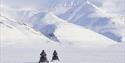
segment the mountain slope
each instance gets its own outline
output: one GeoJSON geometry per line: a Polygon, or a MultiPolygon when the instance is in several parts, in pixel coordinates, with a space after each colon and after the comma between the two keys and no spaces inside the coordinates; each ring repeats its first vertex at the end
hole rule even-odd
{"type": "Polygon", "coordinates": [[[124,32],[125,30],[122,30],[125,28],[124,24],[125,26],[124,20],[124,15],[122,19],[122,16],[113,15],[109,13],[108,13],[104,10],[98,7],[92,3],[87,0],[88,1],[85,1],[81,4],[79,6],[75,6],[70,9],[66,12],[58,16],[61,18],[63,18],[63,19],[75,24],[88,28],[101,34],[109,38],[119,42],[122,42],[122,38],[124,38],[125,36],[124,32]]]}
{"type": "Polygon", "coordinates": [[[62,43],[66,43],[67,42],[73,44],[77,44],[79,46],[83,46],[84,43],[86,43],[85,46],[103,46],[103,45],[105,46],[109,44],[113,44],[114,43],[115,45],[115,41],[109,39],[95,32],[92,32],[92,31],[81,27],[67,22],[59,18],[52,13],[50,13],[52,12],[46,13],[43,18],[43,15],[40,20],[40,16],[39,19],[38,16],[39,14],[39,12],[36,18],[35,16],[32,20],[31,18],[32,21],[34,18],[37,19],[38,18],[37,23],[36,20],[34,20],[34,22],[36,22],[37,24],[33,26],[35,30],[36,29],[39,30],[39,31],[49,38],[53,40],[58,42],[58,41],[62,43]],[[91,40],[89,40],[90,38],[91,36],[91,40]],[[83,43],[82,44],[82,45],[79,44],[83,43]]]}
{"type": "MultiPolygon", "coordinates": [[[[40,20],[44,20],[44,26],[48,25],[51,23],[46,23],[49,21],[53,21],[51,24],[52,24],[56,26],[55,31],[53,32],[56,37],[60,40],[60,43],[55,42],[45,37],[44,34],[40,33],[39,30],[33,30],[37,28],[33,28],[26,25],[22,25],[16,22],[15,23],[10,20],[4,18],[0,18],[0,27],[1,25],[0,34],[1,32],[0,36],[2,37],[1,45],[1,52],[0,50],[1,56],[1,62],[4,63],[38,63],[39,59],[39,55],[41,51],[42,50],[46,50],[44,51],[48,54],[47,55],[48,60],[51,60],[51,57],[53,50],[57,50],[60,60],[60,62],[58,63],[78,63],[76,62],[83,63],[83,62],[90,63],[105,63],[105,61],[111,63],[124,63],[124,44],[119,44],[99,34],[90,30],[73,24],[66,22],[63,20],[57,17],[51,13],[46,13],[48,14],[40,20]],[[49,19],[52,18],[54,19],[49,19]],[[10,27],[11,25],[11,29],[10,27]],[[47,19],[47,22],[46,21],[47,19]],[[7,40],[9,41],[6,41],[7,40]],[[104,47],[106,48],[103,48],[104,47]],[[109,59],[110,58],[112,59],[109,59]]],[[[52,28],[50,26],[50,29],[46,29],[49,30],[52,28]]],[[[43,30],[45,29],[40,29],[43,30]]]]}
{"type": "MultiPolygon", "coordinates": [[[[124,31],[125,26],[123,25],[125,25],[124,20],[124,16],[114,15],[111,14],[107,12],[101,8],[98,7],[92,3],[88,0],[77,0],[79,1],[72,0],[68,1],[70,0],[58,1],[51,1],[55,3],[49,3],[49,0],[45,1],[48,4],[45,4],[46,8],[36,9],[32,8],[24,9],[26,8],[21,9],[21,10],[17,8],[5,7],[0,8],[1,9],[1,13],[2,15],[7,17],[8,18],[19,22],[20,23],[26,22],[29,21],[32,23],[32,20],[29,20],[37,14],[41,15],[43,14],[39,12],[50,12],[48,11],[52,12],[57,15],[61,18],[69,22],[85,27],[90,29],[107,37],[118,42],[123,42],[125,39],[124,40],[125,34],[125,29],[124,31]]],[[[34,24],[36,23],[34,22],[33,22],[34,24]]],[[[29,22],[28,23],[29,25],[29,22]]]]}
{"type": "MultiPolygon", "coordinates": [[[[47,55],[48,60],[51,60],[51,57],[53,50],[57,50],[60,59],[60,63],[78,63],[76,62],[83,63],[83,62],[90,63],[105,63],[105,61],[111,63],[124,63],[124,44],[119,45],[118,43],[97,33],[85,28],[79,26],[71,23],[66,22],[66,21],[59,18],[52,13],[50,11],[49,13],[45,13],[44,16],[36,16],[40,18],[37,21],[35,20],[35,24],[39,25],[40,26],[35,26],[34,23],[30,23],[33,27],[28,26],[29,24],[27,23],[31,21],[29,21],[23,24],[18,23],[17,21],[13,21],[9,19],[2,16],[0,16],[0,33],[1,49],[0,54],[1,52],[1,63],[37,63],[39,60],[39,55],[41,51],[42,50],[46,50],[44,51],[48,54],[47,55]],[[59,42],[53,40],[53,35],[49,37],[44,35],[52,33],[53,33],[55,38],[56,36],[59,41],[59,42]],[[114,48],[115,46],[115,50],[114,48]],[[104,47],[106,48],[103,48],[104,47]],[[112,59],[109,59],[110,58],[112,59]]],[[[34,18],[37,19],[35,16],[34,18]]]]}
{"type": "MultiPolygon", "coordinates": [[[[66,45],[70,45],[72,44],[77,46],[78,47],[82,46],[81,47],[87,46],[90,47],[102,46],[100,47],[105,46],[107,46],[115,44],[116,42],[109,39],[97,33],[87,29],[81,27],[67,22],[59,18],[52,13],[50,12],[48,13],[46,13],[44,17],[41,17],[41,19],[36,21],[35,19],[36,24],[34,26],[34,23],[32,23],[33,28],[30,27],[29,29],[28,27],[28,31],[26,27],[27,27],[26,25],[22,25],[15,23],[13,23],[14,24],[13,26],[15,29],[11,31],[13,32],[9,34],[11,34],[10,38],[11,37],[15,38],[16,37],[14,33],[18,33],[16,34],[19,35],[20,38],[18,39],[22,38],[21,40],[23,40],[23,38],[26,39],[26,40],[31,39],[34,37],[34,39],[38,40],[38,42],[41,40],[40,37],[41,35],[37,35],[30,32],[30,29],[32,32],[32,29],[35,29],[36,30],[43,35],[50,39],[54,41],[59,42],[65,45],[66,43],[66,45]],[[28,35],[30,38],[27,37],[27,33],[28,35]],[[90,38],[91,36],[91,40],[89,40],[90,38]],[[21,37],[22,36],[24,37],[21,37]]],[[[5,36],[7,36],[6,34],[9,33],[9,30],[11,30],[6,28],[7,27],[3,27],[3,29],[3,30],[0,32],[5,33],[5,34],[5,36]],[[5,30],[4,29],[5,28],[5,30]]],[[[47,42],[46,40],[48,39],[44,39],[45,37],[42,38],[41,36],[41,38],[44,40],[41,41],[46,42],[47,42]]],[[[12,25],[12,23],[12,22],[9,23],[9,22],[10,21],[6,22],[12,25]]],[[[5,38],[6,40],[9,38],[5,38]]],[[[13,40],[15,39],[12,39],[9,41],[13,40]]],[[[2,21],[5,22],[7,21],[2,21]]],[[[34,32],[36,33],[35,30],[34,32]]],[[[3,42],[4,44],[4,39],[3,42]]],[[[11,41],[14,42],[16,41],[11,41]]],[[[25,41],[28,42],[30,41],[25,41]]],[[[34,18],[36,18],[35,16],[34,18]]],[[[2,35],[4,36],[4,34],[2,35]]],[[[24,40],[23,42],[25,42],[24,40]]]]}
{"type": "Polygon", "coordinates": [[[0,28],[1,26],[0,32],[1,36],[0,34],[1,40],[0,39],[1,43],[1,47],[27,47],[25,48],[30,47],[35,47],[36,48],[41,47],[41,43],[43,46],[42,47],[46,46],[51,47],[53,45],[57,46],[56,45],[55,43],[54,45],[54,42],[45,37],[45,36],[38,31],[34,30],[33,28],[23,24],[19,24],[18,22],[14,22],[2,16],[0,16],[0,28]]]}

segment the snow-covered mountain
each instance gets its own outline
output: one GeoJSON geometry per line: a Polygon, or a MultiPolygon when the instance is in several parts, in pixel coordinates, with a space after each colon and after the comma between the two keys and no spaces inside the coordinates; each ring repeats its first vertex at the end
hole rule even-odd
{"type": "MultiPolygon", "coordinates": [[[[97,6],[97,1],[101,1],[100,0],[1,0],[0,8],[0,63],[38,63],[39,59],[39,55],[41,52],[41,50],[45,50],[47,57],[48,60],[51,61],[52,57],[51,57],[54,50],[57,50],[60,61],[58,63],[106,63],[104,62],[111,63],[124,63],[125,61],[124,52],[125,45],[124,40],[125,42],[125,36],[124,31],[125,33],[124,26],[124,15],[123,17],[118,15],[113,15],[107,12],[103,9],[97,6]],[[96,1],[96,5],[92,2],[96,1]],[[122,41],[124,42],[119,43],[117,42],[122,41]]],[[[51,63],[55,63],[57,62],[49,62],[51,63]]]]}
{"type": "MultiPolygon", "coordinates": [[[[38,17],[36,14],[34,18],[33,16],[31,20],[38,18],[42,18],[41,19],[32,21],[33,22],[28,22],[34,27],[30,27],[32,28],[27,30],[27,25],[22,24],[22,25],[17,22],[10,21],[6,20],[1,22],[1,23],[5,23],[9,24],[15,28],[16,29],[11,29],[6,27],[2,24],[3,28],[1,32],[3,33],[3,38],[2,43],[7,42],[6,40],[13,42],[16,42],[12,40],[14,40],[16,36],[13,35],[18,35],[19,37],[18,39],[18,36],[16,40],[22,39],[21,40],[27,39],[25,40],[30,39],[26,36],[28,35],[25,36],[25,34],[32,34],[31,33],[27,31],[30,31],[32,29],[36,30],[40,33],[53,41],[59,42],[63,44],[70,44],[80,46],[82,47],[87,46],[91,47],[92,46],[107,46],[115,44],[116,42],[105,37],[97,33],[87,29],[81,27],[67,22],[59,18],[52,13],[50,11],[49,13],[45,13],[44,16],[40,17],[39,14],[44,15],[40,13],[38,13],[38,17]],[[12,30],[11,32],[8,30],[12,30]],[[6,34],[8,35],[10,36],[6,36],[6,34]],[[91,36],[91,40],[89,40],[90,38],[91,36]],[[36,22],[35,24],[33,23],[36,22]],[[14,34],[15,33],[17,34],[14,34]],[[22,37],[23,36],[25,37],[22,37]],[[12,38],[9,38],[10,37],[12,38]],[[84,44],[85,43],[87,44],[84,44]]],[[[36,36],[33,35],[31,38],[36,36]]],[[[30,42],[28,41],[23,41],[26,42],[30,42]]],[[[38,39],[37,36],[36,38],[38,39]]],[[[43,37],[42,39],[44,39],[43,37]]],[[[45,40],[44,42],[46,42],[45,40]]]]}
{"type": "MultiPolygon", "coordinates": [[[[51,12],[55,14],[62,19],[63,19],[69,22],[85,27],[92,30],[105,36],[118,42],[123,42],[125,40],[124,38],[125,36],[124,31],[125,33],[124,27],[125,29],[124,19],[125,21],[124,16],[114,15],[111,14],[107,12],[101,8],[92,3],[91,0],[77,0],[79,1],[73,0],[65,0],[61,1],[59,0],[55,1],[51,1],[54,3],[49,3],[49,0],[45,0],[47,1],[41,1],[47,4],[42,4],[40,8],[39,9],[29,8],[31,7],[27,8],[19,9],[17,8],[13,9],[15,8],[4,7],[0,8],[1,9],[1,13],[2,15],[7,17],[13,20],[17,21],[21,23],[28,21],[33,17],[38,14],[42,16],[43,14],[47,12],[51,12]],[[42,7],[43,6],[45,7],[42,7]]],[[[37,19],[33,18],[35,19],[33,20],[37,20],[37,19]]],[[[40,19],[42,18],[39,18],[38,20],[40,19]]],[[[34,23],[35,25],[35,22],[34,23]]]]}
{"type": "Polygon", "coordinates": [[[70,9],[66,12],[58,16],[72,23],[88,28],[101,34],[113,40],[120,42],[123,40],[121,39],[125,37],[124,31],[125,32],[124,28],[125,28],[124,18],[125,18],[124,16],[121,16],[113,15],[98,7],[91,2],[89,1],[83,1],[83,3],[78,6],[75,6],[70,9]]]}
{"type": "MultiPolygon", "coordinates": [[[[28,22],[25,23],[27,24],[21,24],[5,17],[4,16],[0,16],[0,22],[1,30],[0,28],[1,42],[1,62],[4,63],[37,63],[39,58],[39,54],[43,48],[47,53],[47,57],[50,61],[51,59],[51,52],[55,49],[58,51],[60,60],[60,63],[74,63],[78,62],[80,63],[84,62],[91,63],[91,62],[98,63],[105,63],[105,61],[112,63],[116,62],[117,63],[124,63],[124,56],[123,52],[124,44],[119,45],[118,43],[102,35],[90,30],[74,24],[68,22],[64,20],[59,18],[52,13],[51,12],[47,13],[44,13],[41,17],[39,16],[40,19],[38,21],[34,21],[37,23],[34,25],[33,20],[28,26],[28,22]],[[55,38],[56,36],[59,41],[55,41],[55,38]],[[111,58],[113,59],[109,59],[109,57],[111,58]],[[117,60],[113,60],[117,58],[117,60]],[[32,25],[33,27],[29,26],[32,25]],[[115,45],[115,50],[114,48],[115,45]],[[52,34],[54,35],[51,35],[52,34]],[[106,48],[103,48],[104,47],[106,48]]],[[[38,17],[38,15],[42,13],[37,13],[39,14],[35,14],[34,18],[36,19],[35,15],[36,16],[38,17]]]]}
{"type": "Polygon", "coordinates": [[[63,40],[65,40],[69,42],[74,42],[74,43],[76,42],[77,44],[77,40],[79,42],[85,42],[87,41],[88,43],[94,41],[95,43],[97,39],[100,43],[102,41],[107,42],[107,40],[110,40],[111,42],[115,42],[105,37],[105,40],[103,35],[102,39],[101,36],[99,36],[97,35],[99,35],[101,35],[95,32],[92,32],[89,30],[76,25],[74,25],[70,23],[68,23],[68,22],[61,19],[54,15],[53,13],[49,12],[50,13],[46,13],[43,18],[43,14],[39,13],[38,14],[36,18],[36,16],[31,19],[32,21],[35,17],[35,19],[39,17],[40,18],[39,14],[40,15],[42,15],[41,19],[37,20],[35,20],[33,21],[37,23],[37,24],[34,25],[33,28],[38,30],[40,31],[45,35],[50,38],[53,37],[55,41],[56,38],[56,41],[61,41],[62,43],[66,41],[63,40]],[[94,39],[89,41],[88,40],[90,36],[94,39]],[[96,37],[94,36],[97,36],[99,37],[98,38],[96,37]],[[38,21],[38,23],[37,22],[35,21],[38,21]],[[72,30],[72,34],[71,32],[72,30]],[[93,34],[97,34],[95,35],[93,34]]]}

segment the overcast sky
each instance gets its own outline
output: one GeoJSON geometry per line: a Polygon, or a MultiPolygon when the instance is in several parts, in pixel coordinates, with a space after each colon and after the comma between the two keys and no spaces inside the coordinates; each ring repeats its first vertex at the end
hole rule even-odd
{"type": "MultiPolygon", "coordinates": [[[[0,0],[1,2],[1,6],[3,6],[15,8],[32,8],[37,9],[46,7],[46,8],[50,6],[55,6],[53,5],[52,4],[52,3],[57,4],[61,2],[63,3],[65,1],[74,1],[72,0],[0,0]]],[[[101,8],[108,12],[112,13],[117,14],[125,15],[125,0],[88,0],[91,2],[101,8]]],[[[83,1],[81,0],[74,0],[75,2],[78,1],[83,1]]]]}

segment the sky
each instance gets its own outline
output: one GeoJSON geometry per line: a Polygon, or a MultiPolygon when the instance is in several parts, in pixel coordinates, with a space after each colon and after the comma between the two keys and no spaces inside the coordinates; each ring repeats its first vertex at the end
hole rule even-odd
{"type": "MultiPolygon", "coordinates": [[[[74,1],[74,2],[81,1],[79,2],[84,1],[86,0],[0,0],[1,2],[1,6],[15,8],[19,8],[19,9],[23,8],[28,9],[26,8],[37,9],[42,9],[47,10],[52,8],[56,6],[59,6],[59,4],[64,4],[65,1],[69,2],[74,1]]],[[[125,11],[124,13],[125,9],[125,3],[124,5],[125,0],[87,0],[89,1],[101,8],[110,13],[121,15],[125,15],[125,11]]],[[[62,7],[62,9],[58,7],[60,10],[64,10],[65,11],[67,9],[69,8],[63,9],[62,7]]]]}

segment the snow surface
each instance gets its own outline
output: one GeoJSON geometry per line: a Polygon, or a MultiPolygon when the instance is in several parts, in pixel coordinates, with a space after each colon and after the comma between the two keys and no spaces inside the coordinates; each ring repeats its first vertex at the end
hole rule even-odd
{"type": "MultiPolygon", "coordinates": [[[[56,0],[52,1],[54,3],[49,3],[48,4],[49,0],[43,1],[43,0],[41,1],[47,4],[41,4],[40,7],[41,5],[40,9],[32,8],[32,6],[27,8],[28,7],[24,8],[26,7],[20,9],[11,7],[3,6],[0,7],[1,13],[1,15],[5,16],[10,19],[16,21],[17,21],[21,23],[25,22],[25,23],[30,21],[30,23],[34,23],[34,26],[36,22],[32,22],[32,18],[37,16],[37,18],[44,16],[44,13],[42,14],[41,12],[52,12],[61,18],[68,21],[69,22],[85,27],[90,29],[107,37],[118,42],[124,42],[125,33],[123,32],[125,32],[124,28],[125,28],[124,24],[125,26],[124,20],[125,22],[125,16],[118,15],[114,15],[107,12],[103,9],[99,7],[94,4],[89,0],[77,0],[79,1],[71,0],[62,0],[64,1],[58,0],[60,1],[56,0]]],[[[34,18],[33,21],[36,20],[34,21],[39,21],[39,19],[34,18]]],[[[22,1],[18,4],[21,6],[21,5],[19,4],[24,1],[20,0],[22,1]]],[[[17,2],[19,1],[14,1],[17,2]]],[[[3,2],[4,4],[4,1],[3,2]]],[[[23,3],[22,4],[23,6],[23,3]]]]}
{"type": "Polygon", "coordinates": [[[122,40],[125,36],[125,35],[124,31],[125,33],[124,27],[125,29],[125,16],[119,15],[114,15],[110,13],[106,12],[107,11],[97,6],[90,1],[88,0],[86,1],[82,1],[82,3],[77,6],[74,6],[66,12],[60,15],[58,15],[59,17],[64,19],[72,23],[88,28],[109,38],[118,42],[122,42],[122,40]]]}
{"type": "MultiPolygon", "coordinates": [[[[48,60],[51,60],[53,50],[57,50],[58,54],[59,54],[60,62],[52,62],[55,63],[96,63],[123,63],[125,62],[124,59],[124,49],[125,44],[123,43],[118,43],[110,39],[105,37],[102,35],[88,29],[72,24],[65,21],[59,18],[52,13],[45,13],[47,14],[43,17],[39,17],[42,18],[38,22],[36,21],[37,24],[44,24],[37,27],[31,27],[25,24],[21,24],[10,19],[5,18],[7,17],[0,16],[0,23],[1,29],[0,27],[1,45],[1,49],[0,53],[1,53],[0,57],[1,61],[0,62],[3,63],[38,63],[39,59],[39,55],[43,49],[44,49],[47,54],[48,60]],[[58,38],[59,42],[58,41],[54,41],[45,35],[45,33],[43,33],[44,29],[43,27],[47,28],[46,27],[50,29],[46,29],[44,30],[48,30],[47,34],[52,32],[55,36],[56,37],[58,38]],[[50,25],[50,24],[55,26],[55,28],[53,32],[53,27],[49,27],[46,25],[50,25]]],[[[33,25],[34,26],[32,22],[31,25],[33,25]]]]}

